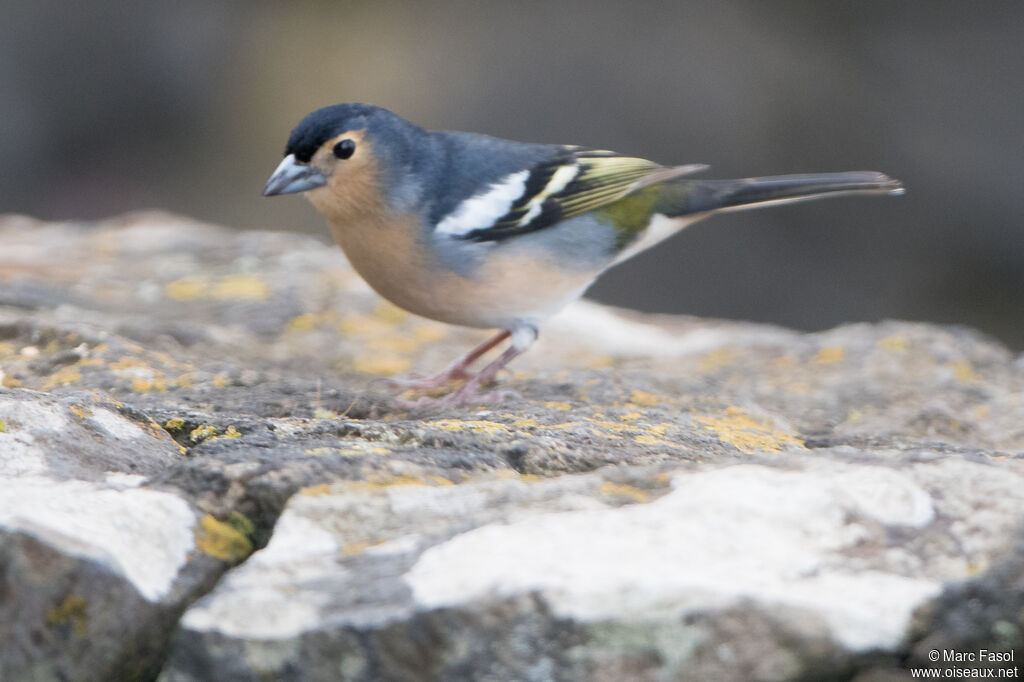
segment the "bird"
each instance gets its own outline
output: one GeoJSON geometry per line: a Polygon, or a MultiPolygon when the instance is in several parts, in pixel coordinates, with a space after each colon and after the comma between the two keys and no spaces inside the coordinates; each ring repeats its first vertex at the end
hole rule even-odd
{"type": "Polygon", "coordinates": [[[459,406],[500,401],[512,392],[484,390],[505,366],[535,343],[541,323],[578,298],[606,270],[655,245],[697,221],[716,213],[846,194],[902,194],[902,183],[873,170],[729,179],[698,179],[694,175],[709,168],[702,164],[667,166],[645,159],[587,146],[517,142],[477,133],[425,129],[384,108],[365,103],[344,103],[322,107],[305,116],[290,133],[282,159],[265,184],[263,196],[302,193],[325,218],[331,234],[358,274],[381,296],[410,313],[454,325],[497,330],[496,334],[455,361],[437,376],[387,380],[390,386],[435,391],[459,380],[463,383],[442,397],[422,396],[413,406],[459,406]],[[476,372],[470,369],[484,354],[508,340],[510,344],[498,357],[476,372]]]}

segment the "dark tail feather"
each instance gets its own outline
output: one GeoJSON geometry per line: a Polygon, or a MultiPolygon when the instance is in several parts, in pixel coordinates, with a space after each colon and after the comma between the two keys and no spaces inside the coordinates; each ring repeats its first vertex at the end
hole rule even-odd
{"type": "Polygon", "coordinates": [[[690,181],[692,185],[682,214],[688,214],[719,210],[734,210],[813,199],[826,196],[838,196],[848,194],[902,194],[904,190],[902,183],[878,172],[857,171],[851,172],[775,176],[734,180],[712,180],[690,181]]]}

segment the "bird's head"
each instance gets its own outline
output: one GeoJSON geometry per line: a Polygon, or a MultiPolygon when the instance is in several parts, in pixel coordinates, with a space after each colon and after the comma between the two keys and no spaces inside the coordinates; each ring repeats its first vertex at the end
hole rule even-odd
{"type": "Polygon", "coordinates": [[[385,109],[368,104],[346,103],[321,108],[307,115],[292,131],[285,149],[285,156],[266,183],[263,196],[308,192],[308,197],[323,213],[350,212],[366,202],[385,200],[398,175],[407,167],[420,139],[425,135],[423,130],[385,109]]]}

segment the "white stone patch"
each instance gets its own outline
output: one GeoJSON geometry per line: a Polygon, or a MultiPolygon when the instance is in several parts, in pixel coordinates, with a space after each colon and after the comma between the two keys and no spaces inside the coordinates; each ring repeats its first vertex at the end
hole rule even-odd
{"type": "Polygon", "coordinates": [[[62,552],[103,562],[111,566],[132,583],[144,598],[154,602],[165,596],[194,546],[193,530],[195,515],[183,499],[170,493],[140,488],[111,489],[83,481],[59,481],[38,477],[0,478],[0,527],[31,534],[62,552]]]}
{"type": "Polygon", "coordinates": [[[849,494],[858,513],[888,525],[898,525],[920,528],[930,523],[935,518],[935,512],[930,495],[906,475],[894,470],[878,467],[865,467],[855,469],[843,474],[843,490],[849,494]]]}
{"type": "MultiPolygon", "coordinates": [[[[651,503],[617,509],[549,514],[510,524],[484,526],[427,550],[405,578],[417,601],[426,608],[460,605],[490,596],[504,597],[539,591],[559,615],[585,621],[678,618],[690,612],[707,612],[752,600],[766,610],[782,605],[806,609],[825,620],[834,638],[854,650],[895,646],[902,638],[914,608],[940,591],[938,581],[873,569],[855,573],[830,568],[845,563],[838,553],[856,543],[861,534],[851,531],[849,517],[871,505],[864,495],[869,473],[850,484],[835,472],[783,472],[755,466],[738,466],[707,472],[676,475],[673,492],[651,503]]],[[[883,512],[883,517],[920,523],[927,515],[918,501],[883,512]]],[[[896,485],[907,496],[914,484],[907,478],[896,485]]]]}
{"type": "Polygon", "coordinates": [[[706,217],[707,213],[702,213],[679,218],[670,218],[661,214],[654,214],[647,227],[634,241],[618,254],[612,263],[613,266],[631,258],[641,252],[653,246],[688,226],[706,217]]]}
{"type": "Polygon", "coordinates": [[[739,332],[734,328],[702,328],[680,333],[650,323],[642,322],[622,316],[609,307],[587,301],[577,301],[568,306],[563,313],[545,323],[538,344],[544,344],[546,338],[571,338],[583,348],[618,357],[649,357],[666,358],[705,353],[725,346],[742,344],[755,346],[765,343],[775,343],[793,337],[791,333],[768,327],[761,330],[739,332]]]}
{"type": "Polygon", "coordinates": [[[495,183],[491,184],[485,192],[467,199],[458,205],[454,211],[437,224],[436,231],[441,234],[457,236],[466,234],[474,230],[487,228],[507,213],[515,201],[520,198],[525,190],[525,185],[530,173],[527,169],[510,175],[495,183]]]}
{"type": "Polygon", "coordinates": [[[63,431],[70,423],[64,408],[56,404],[47,404],[43,403],[9,399],[0,401],[0,419],[4,420],[7,428],[13,430],[54,431],[63,431]]]}
{"type": "Polygon", "coordinates": [[[105,409],[95,409],[89,417],[90,421],[115,438],[122,440],[135,440],[149,437],[147,433],[136,424],[130,420],[120,415],[105,409]]]}
{"type": "Polygon", "coordinates": [[[146,481],[146,476],[135,474],[131,474],[120,472],[107,472],[104,477],[105,482],[112,487],[117,488],[136,488],[142,485],[146,481]]]}
{"type": "Polygon", "coordinates": [[[188,609],[182,619],[182,626],[197,631],[216,631],[232,637],[260,639],[288,639],[322,624],[321,607],[327,604],[329,597],[317,580],[328,576],[335,581],[344,570],[337,565],[339,546],[334,536],[316,523],[287,507],[275,526],[273,537],[266,547],[256,552],[242,565],[229,572],[210,595],[188,609]]]}
{"type": "Polygon", "coordinates": [[[180,622],[182,627],[199,632],[215,631],[231,637],[258,639],[286,639],[295,637],[322,624],[321,607],[327,603],[326,595],[316,590],[302,590],[282,584],[267,583],[263,589],[233,589],[227,585],[219,585],[215,594],[202,600],[187,610],[180,622]]]}
{"type": "Polygon", "coordinates": [[[35,445],[35,438],[31,433],[23,432],[2,432],[0,436],[0,477],[11,477],[41,475],[47,472],[49,468],[42,449],[35,445]]]}
{"type": "Polygon", "coordinates": [[[59,432],[65,430],[70,424],[63,408],[59,405],[38,403],[20,400],[0,399],[0,421],[4,421],[4,431],[0,433],[0,476],[19,476],[42,475],[49,469],[43,449],[36,445],[36,432],[59,432]]]}

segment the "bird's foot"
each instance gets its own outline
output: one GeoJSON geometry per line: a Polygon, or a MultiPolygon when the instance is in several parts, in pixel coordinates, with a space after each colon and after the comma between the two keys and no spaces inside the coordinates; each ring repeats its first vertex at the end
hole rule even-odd
{"type": "Polygon", "coordinates": [[[454,407],[486,403],[496,403],[511,397],[520,397],[514,391],[500,390],[481,392],[480,388],[494,381],[499,371],[520,354],[536,339],[536,328],[524,325],[516,335],[506,329],[462,358],[436,377],[428,379],[408,379],[392,385],[408,388],[434,390],[447,385],[452,379],[460,379],[465,382],[451,393],[441,396],[425,396],[413,401],[401,399],[396,399],[393,404],[404,409],[416,409],[454,407]],[[513,344],[502,353],[499,357],[475,374],[467,373],[466,368],[488,350],[509,336],[513,336],[513,344]]]}

